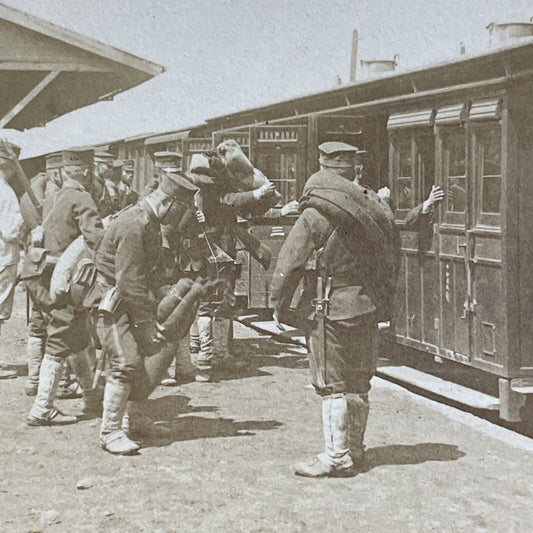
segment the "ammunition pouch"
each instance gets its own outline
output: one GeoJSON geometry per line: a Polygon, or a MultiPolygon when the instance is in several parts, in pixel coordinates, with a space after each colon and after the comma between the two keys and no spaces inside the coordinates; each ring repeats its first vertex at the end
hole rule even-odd
{"type": "Polygon", "coordinates": [[[30,247],[27,252],[24,259],[20,278],[22,281],[42,276],[43,274],[52,272],[58,259],[57,257],[50,255],[50,253],[47,249],[35,247],[30,247]]]}

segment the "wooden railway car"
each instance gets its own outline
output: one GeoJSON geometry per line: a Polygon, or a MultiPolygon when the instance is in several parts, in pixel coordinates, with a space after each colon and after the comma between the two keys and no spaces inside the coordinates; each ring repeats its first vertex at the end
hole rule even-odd
{"type": "MultiPolygon", "coordinates": [[[[501,417],[515,422],[527,395],[533,393],[533,277],[528,268],[533,262],[533,240],[529,231],[533,214],[533,181],[529,175],[533,166],[533,42],[529,41],[473,57],[465,57],[431,67],[338,87],[332,90],[207,120],[204,124],[184,130],[114,143],[119,157],[136,157],[139,188],[151,177],[149,154],[158,149],[177,149],[185,154],[185,167],[192,153],[212,148],[222,140],[234,137],[245,150],[253,163],[275,182],[284,203],[298,198],[308,177],[319,168],[317,145],[327,140],[342,140],[366,150],[363,181],[375,189],[387,185],[392,190],[392,204],[401,235],[402,263],[394,325],[397,343],[481,371],[499,380],[501,417]],[[410,227],[404,222],[409,211],[424,200],[434,183],[443,187],[447,196],[428,227],[410,227]]],[[[266,272],[250,257],[239,286],[250,308],[268,308],[271,271],[266,272]]],[[[275,219],[265,218],[250,221],[251,231],[272,247],[274,259],[295,219],[288,217],[275,219]]]]}
{"type": "MultiPolygon", "coordinates": [[[[307,177],[317,168],[316,144],[332,138],[350,142],[367,151],[364,180],[375,189],[388,184],[402,241],[402,264],[394,325],[398,343],[487,372],[499,379],[501,418],[517,422],[521,407],[533,387],[533,278],[528,267],[533,259],[533,239],[530,232],[533,209],[533,181],[530,176],[533,160],[533,128],[531,99],[533,91],[533,45],[530,41],[478,56],[337,89],[324,93],[247,111],[256,123],[242,127],[238,113],[218,118],[209,123],[229,124],[215,135],[249,134],[251,162],[275,179],[285,201],[297,198],[307,177]],[[405,222],[407,212],[425,199],[434,184],[444,187],[445,199],[429,227],[411,228],[405,222]]],[[[251,259],[249,274],[249,302],[252,307],[268,306],[268,278],[251,259]]],[[[260,221],[251,230],[278,249],[290,227],[290,221],[260,221]]]]}

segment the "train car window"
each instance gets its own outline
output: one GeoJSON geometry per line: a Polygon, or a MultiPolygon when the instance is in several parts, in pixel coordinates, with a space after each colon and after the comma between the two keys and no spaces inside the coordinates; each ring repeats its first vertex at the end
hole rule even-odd
{"type": "Polygon", "coordinates": [[[452,222],[464,222],[466,209],[466,150],[465,146],[466,142],[465,132],[462,128],[442,133],[442,137],[444,182],[445,190],[445,209],[447,214],[453,214],[447,217],[447,221],[452,222]],[[462,215],[458,217],[453,216],[454,213],[462,215]]]}
{"type": "Polygon", "coordinates": [[[429,134],[427,135],[416,135],[415,140],[417,155],[417,161],[420,193],[416,201],[417,204],[426,199],[431,191],[432,186],[435,184],[435,149],[434,136],[429,134]]]}
{"type": "Polygon", "coordinates": [[[406,135],[399,138],[395,144],[396,153],[398,158],[398,174],[396,196],[396,205],[398,210],[409,210],[414,207],[414,190],[413,183],[414,179],[413,165],[412,142],[411,135],[406,135]]]}
{"type": "Polygon", "coordinates": [[[489,225],[499,225],[500,221],[501,203],[501,133],[499,124],[480,127],[476,127],[473,132],[475,159],[475,172],[477,197],[476,202],[477,221],[482,224],[489,225]]]}
{"type": "Polygon", "coordinates": [[[283,205],[289,202],[297,199],[297,181],[296,176],[297,154],[293,153],[273,152],[258,154],[256,166],[261,169],[264,173],[272,182],[281,195],[280,203],[283,205]]]}

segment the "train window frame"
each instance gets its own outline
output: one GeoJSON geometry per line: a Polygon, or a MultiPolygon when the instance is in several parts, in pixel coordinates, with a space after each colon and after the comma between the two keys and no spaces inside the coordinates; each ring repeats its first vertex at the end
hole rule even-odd
{"type": "Polygon", "coordinates": [[[470,209],[469,201],[470,197],[469,182],[470,167],[469,162],[469,149],[467,129],[464,123],[437,126],[438,162],[439,175],[438,180],[445,193],[442,212],[442,222],[449,225],[458,226],[465,228],[467,226],[470,209]],[[446,148],[446,137],[456,134],[461,134],[463,138],[464,150],[464,176],[454,175],[448,175],[449,159],[446,154],[450,150],[446,148]],[[464,181],[464,211],[451,211],[449,208],[449,197],[448,192],[449,180],[455,178],[462,178],[464,181]]]}
{"type": "Polygon", "coordinates": [[[500,121],[491,121],[480,123],[471,123],[472,153],[472,171],[474,190],[474,221],[476,226],[487,226],[501,228],[502,219],[503,197],[503,182],[504,178],[503,169],[503,133],[500,121]],[[484,175],[484,151],[479,147],[483,145],[479,141],[481,134],[489,131],[497,131],[499,138],[499,174],[490,174],[484,175]],[[498,176],[500,185],[499,192],[499,212],[487,212],[483,211],[483,198],[484,182],[485,178],[492,178],[498,176]]]}
{"type": "Polygon", "coordinates": [[[399,128],[389,133],[390,142],[392,153],[392,195],[394,208],[395,220],[399,222],[403,222],[410,211],[415,207],[425,200],[426,192],[424,189],[426,182],[426,174],[429,169],[432,176],[432,184],[436,184],[435,159],[435,138],[432,130],[424,126],[419,127],[399,128]],[[410,176],[400,176],[400,168],[401,166],[399,145],[405,142],[406,138],[409,146],[410,154],[410,176]],[[399,191],[400,180],[411,179],[411,204],[408,208],[404,207],[400,207],[399,197],[400,189],[399,191]],[[426,166],[422,156],[423,151],[422,146],[429,142],[428,153],[432,153],[432,165],[426,166]]]}

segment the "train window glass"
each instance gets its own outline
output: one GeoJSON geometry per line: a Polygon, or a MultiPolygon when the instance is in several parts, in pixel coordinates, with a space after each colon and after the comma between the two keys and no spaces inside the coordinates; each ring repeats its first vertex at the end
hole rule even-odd
{"type": "Polygon", "coordinates": [[[478,146],[481,153],[481,178],[482,182],[481,189],[481,211],[485,213],[500,213],[501,185],[501,137],[499,128],[492,128],[481,132],[480,131],[477,137],[478,146]]]}
{"type": "Polygon", "coordinates": [[[443,134],[443,152],[446,194],[445,198],[446,204],[446,211],[450,213],[465,213],[466,207],[466,161],[465,138],[464,130],[458,130],[443,134]]]}
{"type": "Polygon", "coordinates": [[[430,192],[432,187],[435,183],[435,158],[434,135],[425,135],[423,136],[417,137],[416,142],[418,161],[418,171],[421,196],[417,199],[416,203],[421,202],[427,198],[430,192]]]}
{"type": "Polygon", "coordinates": [[[496,226],[500,225],[501,199],[501,142],[502,144],[500,125],[498,123],[494,124],[476,126],[473,130],[473,138],[476,191],[475,199],[477,223],[485,225],[496,226]]]}
{"type": "Polygon", "coordinates": [[[396,202],[397,209],[402,210],[408,210],[414,207],[413,174],[412,155],[412,144],[410,136],[399,138],[395,146],[398,159],[398,174],[396,202]]]}
{"type": "Polygon", "coordinates": [[[281,195],[280,202],[282,205],[297,199],[297,184],[296,175],[297,155],[293,153],[276,152],[268,154],[258,154],[257,161],[257,166],[272,182],[281,195]]]}

